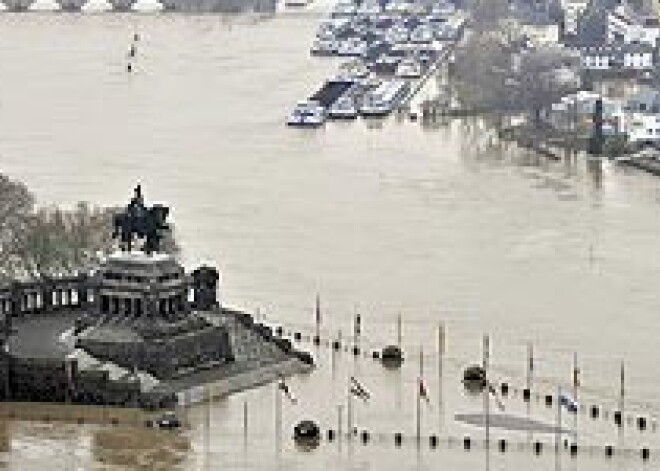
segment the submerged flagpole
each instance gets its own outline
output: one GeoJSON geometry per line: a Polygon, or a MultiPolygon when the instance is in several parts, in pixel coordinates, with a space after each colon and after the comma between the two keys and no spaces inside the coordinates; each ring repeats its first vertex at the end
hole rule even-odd
{"type": "Polygon", "coordinates": [[[486,462],[486,467],[489,468],[489,457],[490,435],[490,406],[489,408],[490,400],[490,386],[488,373],[490,349],[490,337],[486,334],[483,338],[483,368],[485,376],[484,395],[485,430],[485,440],[486,462]]]}
{"type": "Polygon", "coordinates": [[[419,446],[421,439],[421,390],[422,386],[421,382],[423,377],[423,350],[420,346],[419,357],[419,376],[416,383],[416,439],[419,446]]]}
{"type": "Polygon", "coordinates": [[[320,339],[321,314],[320,298],[320,294],[318,293],[316,294],[315,309],[315,331],[316,339],[320,339]]]}
{"type": "Polygon", "coordinates": [[[353,397],[353,393],[350,384],[347,391],[347,431],[349,440],[351,440],[353,435],[353,409],[352,405],[353,397]]]}
{"type": "Polygon", "coordinates": [[[443,357],[445,350],[445,329],[444,324],[442,321],[439,326],[438,339],[438,377],[439,381],[438,386],[439,418],[439,427],[441,431],[443,427],[444,406],[443,408],[443,357]]]}

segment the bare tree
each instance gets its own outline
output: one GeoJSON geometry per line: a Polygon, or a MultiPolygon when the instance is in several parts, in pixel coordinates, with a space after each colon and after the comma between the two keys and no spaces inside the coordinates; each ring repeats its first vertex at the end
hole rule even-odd
{"type": "Polygon", "coordinates": [[[17,248],[27,228],[34,205],[34,199],[24,184],[14,181],[3,175],[0,175],[0,278],[5,278],[11,275],[17,263],[17,248]]]}
{"type": "MultiPolygon", "coordinates": [[[[27,277],[32,278],[89,269],[99,263],[100,258],[116,248],[116,241],[112,239],[113,216],[121,209],[95,207],[81,201],[74,208],[65,210],[54,206],[35,209],[33,197],[25,186],[0,174],[0,282],[27,277]]],[[[172,230],[166,234],[163,240],[163,251],[177,256],[180,251],[172,230]]]]}

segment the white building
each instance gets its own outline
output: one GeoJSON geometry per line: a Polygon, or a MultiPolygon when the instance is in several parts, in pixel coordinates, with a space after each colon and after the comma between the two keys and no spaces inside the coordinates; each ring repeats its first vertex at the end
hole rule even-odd
{"type": "Polygon", "coordinates": [[[631,9],[621,6],[609,12],[607,18],[607,41],[628,44],[646,44],[652,47],[657,47],[660,36],[660,22],[657,16],[644,16],[634,13],[631,9]]]}
{"type": "Polygon", "coordinates": [[[555,45],[559,43],[560,35],[558,24],[520,24],[520,31],[529,41],[534,47],[540,47],[550,45],[555,45]]]}
{"type": "Polygon", "coordinates": [[[625,133],[629,142],[634,143],[656,142],[660,142],[660,114],[633,112],[626,115],[624,130],[625,133]]]}
{"type": "Polygon", "coordinates": [[[578,28],[578,20],[587,8],[590,0],[563,0],[561,4],[564,17],[564,33],[570,35],[576,35],[578,28]]]}
{"type": "Polygon", "coordinates": [[[567,131],[576,129],[582,132],[589,132],[593,126],[593,117],[596,101],[601,98],[603,105],[603,130],[606,135],[612,135],[624,133],[626,116],[622,102],[602,96],[597,93],[582,90],[578,92],[564,96],[558,103],[553,104],[546,117],[549,124],[558,129],[567,131]]]}
{"type": "Polygon", "coordinates": [[[610,44],[608,45],[583,47],[579,49],[582,65],[585,69],[603,71],[647,71],[652,69],[655,63],[654,48],[645,44],[610,44]]]}

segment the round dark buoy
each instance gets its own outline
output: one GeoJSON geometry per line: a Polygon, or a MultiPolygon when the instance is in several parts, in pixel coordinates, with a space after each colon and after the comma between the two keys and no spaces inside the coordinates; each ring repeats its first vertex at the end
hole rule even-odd
{"type": "Polygon", "coordinates": [[[298,442],[303,442],[310,443],[317,442],[320,438],[320,429],[316,423],[310,420],[303,420],[297,424],[294,428],[294,439],[298,442]]]}
{"type": "Polygon", "coordinates": [[[361,441],[366,444],[369,441],[370,437],[368,431],[364,430],[361,433],[361,441]]]}
{"type": "Polygon", "coordinates": [[[637,422],[638,427],[640,431],[642,431],[646,430],[647,426],[647,423],[646,418],[642,417],[638,417],[637,422]]]}
{"type": "Polygon", "coordinates": [[[352,348],[352,352],[354,356],[359,356],[360,352],[360,350],[358,346],[353,346],[352,348]]]}
{"type": "Polygon", "coordinates": [[[293,336],[295,341],[300,341],[302,338],[302,336],[300,332],[295,332],[293,336]]]}
{"type": "Polygon", "coordinates": [[[650,457],[650,450],[647,448],[642,448],[641,452],[641,456],[644,461],[648,460],[650,457]]]}
{"type": "Polygon", "coordinates": [[[382,349],[381,354],[381,361],[383,365],[389,368],[398,368],[402,363],[404,359],[402,350],[398,346],[394,345],[388,345],[382,349]]]}
{"type": "Polygon", "coordinates": [[[593,405],[590,409],[590,414],[593,419],[597,419],[599,416],[600,411],[599,410],[598,406],[593,405]]]}
{"type": "Polygon", "coordinates": [[[394,437],[395,445],[400,446],[402,442],[402,434],[398,432],[394,434],[394,437]]]}
{"type": "Polygon", "coordinates": [[[508,383],[504,382],[505,383],[502,383],[500,388],[501,390],[501,395],[505,397],[508,396],[509,391],[509,387],[508,383]]]}
{"type": "Polygon", "coordinates": [[[525,402],[529,402],[531,398],[531,394],[530,389],[526,388],[524,389],[523,390],[523,399],[525,402]]]}
{"type": "Polygon", "coordinates": [[[372,358],[376,360],[380,359],[380,353],[377,351],[373,351],[372,354],[372,358]]]}
{"type": "Polygon", "coordinates": [[[499,449],[502,453],[506,452],[507,444],[505,439],[500,439],[498,443],[499,449]]]}
{"type": "Polygon", "coordinates": [[[335,437],[335,433],[333,429],[328,429],[327,432],[327,437],[329,441],[333,441],[335,437]]]}
{"type": "Polygon", "coordinates": [[[314,335],[313,340],[313,344],[317,346],[320,345],[320,337],[318,335],[314,335]]]}
{"type": "Polygon", "coordinates": [[[431,435],[429,438],[429,443],[432,448],[436,448],[438,444],[438,437],[435,435],[431,435]]]}
{"type": "Polygon", "coordinates": [[[578,451],[578,447],[576,443],[572,443],[570,446],[570,455],[572,456],[576,456],[578,451]]]}
{"type": "Polygon", "coordinates": [[[339,341],[335,340],[334,342],[333,340],[332,346],[335,351],[339,351],[341,349],[341,345],[339,341]]]}
{"type": "Polygon", "coordinates": [[[606,457],[612,457],[614,452],[613,446],[609,445],[605,446],[605,453],[606,457]]]}
{"type": "Polygon", "coordinates": [[[465,369],[463,376],[463,383],[466,390],[470,393],[474,394],[481,393],[486,386],[487,381],[486,376],[486,372],[481,366],[477,365],[472,365],[465,369]]]}
{"type": "Polygon", "coordinates": [[[471,446],[471,440],[469,436],[465,436],[463,440],[463,446],[465,450],[470,450],[471,446]]]}
{"type": "Polygon", "coordinates": [[[546,406],[551,407],[553,402],[553,399],[552,395],[546,395],[545,398],[545,402],[546,406]]]}
{"type": "Polygon", "coordinates": [[[534,443],[534,451],[537,455],[541,454],[542,448],[542,443],[538,441],[534,443]]]}
{"type": "Polygon", "coordinates": [[[614,421],[617,426],[621,427],[623,424],[622,415],[621,411],[615,411],[614,414],[614,421]]]}

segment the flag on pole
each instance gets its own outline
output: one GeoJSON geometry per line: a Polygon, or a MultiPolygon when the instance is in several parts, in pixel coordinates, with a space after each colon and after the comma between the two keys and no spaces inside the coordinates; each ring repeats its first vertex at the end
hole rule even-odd
{"type": "Polygon", "coordinates": [[[430,404],[430,399],[429,395],[428,390],[422,377],[419,377],[418,380],[419,390],[419,394],[420,398],[424,400],[429,406],[430,404]]]}
{"type": "Polygon", "coordinates": [[[283,393],[292,404],[296,404],[297,403],[297,399],[293,394],[290,388],[286,383],[284,379],[285,378],[280,378],[278,386],[279,390],[283,393]]]}
{"type": "Polygon", "coordinates": [[[569,394],[565,393],[560,390],[558,399],[561,406],[565,406],[568,411],[576,413],[578,411],[579,405],[577,401],[569,394]]]}
{"type": "Polygon", "coordinates": [[[320,296],[317,292],[316,296],[315,311],[315,316],[316,324],[318,327],[321,323],[321,315],[320,300],[320,296]]]}
{"type": "Polygon", "coordinates": [[[354,330],[355,338],[359,337],[361,333],[361,317],[359,313],[355,313],[355,321],[354,330]]]}
{"type": "Polygon", "coordinates": [[[371,395],[369,392],[355,377],[351,376],[350,379],[350,393],[366,402],[370,399],[371,395]]]}
{"type": "Polygon", "coordinates": [[[493,384],[494,383],[492,383],[488,381],[487,384],[488,390],[490,395],[492,395],[494,399],[496,404],[500,410],[500,411],[504,411],[505,407],[499,395],[497,390],[493,384]]]}

